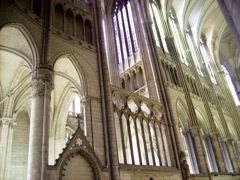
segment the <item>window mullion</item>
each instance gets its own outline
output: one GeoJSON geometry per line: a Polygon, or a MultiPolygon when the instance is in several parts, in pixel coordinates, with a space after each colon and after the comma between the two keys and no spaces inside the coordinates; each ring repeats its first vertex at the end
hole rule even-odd
{"type": "Polygon", "coordinates": [[[150,123],[152,122],[148,121],[147,125],[149,137],[150,142],[150,146],[151,150],[150,150],[152,155],[153,165],[156,166],[156,163],[154,153],[153,145],[151,132],[150,127],[151,126],[150,123]]]}
{"type": "Polygon", "coordinates": [[[121,34],[119,21],[117,13],[115,16],[116,16],[117,25],[118,33],[120,41],[121,54],[122,58],[123,67],[125,67],[124,64],[125,64],[124,61],[124,51],[123,53],[124,49],[123,51],[123,46],[121,34]]]}
{"type": "Polygon", "coordinates": [[[160,152],[159,143],[159,138],[161,138],[157,135],[160,134],[159,128],[156,128],[159,126],[157,122],[154,122],[154,127],[153,125],[154,129],[154,133],[156,140],[157,151],[158,153],[157,154],[159,162],[159,166],[161,166],[162,165],[160,152]],[[158,134],[157,132],[158,130],[158,134]]]}
{"type": "Polygon", "coordinates": [[[134,49],[134,51],[135,53],[138,49],[138,45],[137,40],[136,33],[134,28],[133,19],[131,8],[131,6],[129,2],[128,1],[129,5],[129,7],[127,3],[126,5],[126,10],[128,19],[129,25],[131,32],[132,41],[134,49]],[[136,40],[136,44],[135,42],[136,40]]]}
{"type": "Polygon", "coordinates": [[[137,126],[137,121],[136,123],[137,119],[135,116],[133,120],[134,122],[134,127],[136,135],[137,145],[138,152],[140,165],[144,164],[142,162],[142,153],[140,149],[139,134],[137,126]]]}
{"type": "Polygon", "coordinates": [[[143,123],[144,120],[145,122],[145,119],[142,119],[141,124],[141,128],[143,140],[144,147],[146,159],[146,164],[149,165],[149,160],[147,148],[146,144],[147,144],[145,135],[145,131],[143,123]]]}
{"type": "Polygon", "coordinates": [[[127,47],[128,55],[129,56],[131,55],[133,51],[131,37],[130,31],[129,27],[127,14],[126,9],[126,7],[124,7],[121,12],[123,22],[124,26],[123,26],[125,34],[125,38],[127,43],[127,47]]]}
{"type": "Polygon", "coordinates": [[[130,34],[131,44],[131,45],[133,52],[137,52],[136,51],[133,38],[133,34],[131,26],[129,12],[128,13],[128,9],[126,6],[125,11],[126,9],[127,21],[130,34]]]}
{"type": "MultiPolygon", "coordinates": [[[[130,56],[130,51],[127,38],[126,27],[124,22],[123,9],[120,9],[122,10],[118,13],[120,13],[122,22],[123,34],[125,42],[125,46],[127,51],[128,57],[130,56]]],[[[128,65],[129,68],[130,66],[130,65],[129,61],[127,61],[128,65]]]]}
{"type": "Polygon", "coordinates": [[[116,50],[118,54],[118,64],[122,63],[122,58],[123,60],[122,53],[120,39],[119,31],[118,26],[117,20],[117,16],[116,13],[113,17],[113,22],[114,28],[115,34],[114,32],[115,36],[115,40],[116,50]]]}
{"type": "Polygon", "coordinates": [[[122,113],[120,113],[119,118],[120,127],[121,137],[122,149],[123,153],[124,163],[125,165],[127,163],[126,152],[125,144],[124,137],[123,128],[122,117],[122,113]]]}
{"type": "Polygon", "coordinates": [[[131,116],[128,116],[127,121],[126,119],[127,123],[127,132],[129,139],[130,148],[131,158],[132,164],[135,164],[134,155],[133,148],[132,137],[130,125],[130,120],[131,116]]]}

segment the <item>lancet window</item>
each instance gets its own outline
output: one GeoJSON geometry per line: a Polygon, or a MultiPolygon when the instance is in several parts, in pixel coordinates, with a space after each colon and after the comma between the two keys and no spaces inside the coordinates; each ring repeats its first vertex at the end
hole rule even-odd
{"type": "Polygon", "coordinates": [[[193,39],[191,30],[187,30],[186,37],[188,44],[190,49],[189,49],[192,55],[193,60],[196,68],[199,75],[203,76],[203,72],[202,72],[200,63],[198,54],[197,54],[194,43],[193,44],[193,39]]]}
{"type": "Polygon", "coordinates": [[[222,65],[222,68],[225,74],[225,77],[227,81],[229,87],[234,100],[237,106],[240,105],[240,103],[235,89],[230,76],[228,71],[225,66],[222,65]]]}
{"type": "Polygon", "coordinates": [[[204,61],[206,65],[207,69],[208,72],[212,83],[217,84],[217,82],[215,78],[214,72],[209,59],[207,51],[202,41],[201,41],[200,45],[200,49],[203,56],[204,61]]]}
{"type": "Polygon", "coordinates": [[[120,64],[134,53],[138,51],[139,48],[137,40],[136,33],[133,21],[133,15],[131,5],[129,0],[116,0],[114,3],[112,11],[112,19],[114,28],[115,42],[116,49],[117,53],[118,64],[120,64]]]}
{"type": "Polygon", "coordinates": [[[169,17],[169,20],[173,35],[175,44],[177,48],[180,58],[181,62],[187,65],[188,65],[188,61],[187,61],[185,52],[184,48],[180,34],[178,26],[177,18],[176,17],[173,13],[172,11],[169,17]]]}
{"type": "Polygon", "coordinates": [[[161,18],[159,13],[160,9],[159,6],[156,1],[157,0],[151,0],[149,4],[150,15],[153,22],[152,23],[152,28],[155,41],[157,46],[163,48],[161,49],[165,52],[169,52],[167,46],[165,39],[165,36],[163,24],[162,25],[161,18]]]}

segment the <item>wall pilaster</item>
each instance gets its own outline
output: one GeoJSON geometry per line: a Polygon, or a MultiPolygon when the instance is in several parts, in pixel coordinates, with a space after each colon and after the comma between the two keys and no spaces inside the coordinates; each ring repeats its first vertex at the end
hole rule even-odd
{"type": "Polygon", "coordinates": [[[226,143],[229,151],[230,159],[231,160],[234,172],[235,173],[239,173],[239,169],[238,165],[237,161],[238,163],[237,157],[235,153],[234,148],[232,141],[234,141],[230,138],[228,138],[227,140],[226,138],[226,143]]]}
{"type": "Polygon", "coordinates": [[[206,156],[204,151],[203,144],[201,138],[200,128],[199,126],[195,126],[190,128],[191,134],[193,138],[195,146],[195,150],[197,155],[196,157],[197,157],[198,166],[200,171],[200,173],[205,174],[209,173],[208,172],[208,169],[206,161],[206,156]]]}
{"type": "Polygon", "coordinates": [[[224,162],[223,156],[221,150],[221,146],[219,142],[218,133],[212,133],[210,134],[213,148],[217,164],[219,172],[226,172],[226,168],[224,162]]]}

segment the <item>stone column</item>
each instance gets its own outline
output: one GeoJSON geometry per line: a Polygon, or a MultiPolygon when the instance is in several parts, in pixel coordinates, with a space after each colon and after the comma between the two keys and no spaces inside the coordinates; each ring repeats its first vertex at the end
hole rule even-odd
{"type": "Polygon", "coordinates": [[[97,21],[96,22],[96,27],[98,27],[98,34],[96,34],[96,37],[99,37],[97,43],[96,41],[99,52],[98,62],[99,66],[99,75],[101,94],[102,104],[103,110],[102,108],[103,128],[107,130],[104,132],[105,140],[105,153],[106,157],[105,162],[106,165],[111,167],[109,173],[110,171],[110,175],[109,179],[114,180],[119,180],[120,178],[119,170],[118,153],[116,136],[115,131],[115,125],[113,115],[113,108],[111,96],[110,79],[109,70],[108,72],[107,53],[105,48],[104,39],[103,25],[102,20],[104,19],[104,15],[103,12],[105,11],[101,5],[101,1],[97,0],[98,1],[93,1],[93,7],[97,7],[94,9],[97,21]]]}
{"type": "Polygon", "coordinates": [[[52,85],[52,76],[52,71],[43,68],[38,70],[38,74],[36,78],[32,82],[31,108],[30,127],[29,145],[28,164],[28,173],[27,180],[45,180],[45,173],[46,167],[48,163],[48,145],[49,127],[50,105],[52,85]]]}
{"type": "Polygon", "coordinates": [[[10,129],[12,119],[7,117],[2,117],[1,120],[1,126],[2,126],[0,146],[0,179],[4,180],[5,178],[6,180],[7,171],[6,167],[7,161],[7,154],[9,138],[11,132],[10,129]]]}
{"type": "Polygon", "coordinates": [[[238,162],[237,160],[239,168],[240,166],[240,141],[237,141],[236,144],[236,152],[237,156],[238,160],[237,158],[238,162]]]}
{"type": "Polygon", "coordinates": [[[237,162],[237,157],[235,153],[234,148],[232,141],[234,141],[230,138],[228,138],[227,140],[226,138],[226,142],[229,152],[230,160],[231,160],[234,172],[235,173],[239,173],[239,168],[237,162]]]}
{"type": "MultiPolygon", "coordinates": [[[[81,97],[80,103],[81,101],[80,106],[81,112],[80,112],[83,116],[82,115],[83,121],[81,122],[79,122],[80,127],[81,127],[84,132],[84,134],[86,137],[88,133],[88,129],[86,128],[90,128],[88,127],[92,125],[90,124],[91,125],[87,124],[86,118],[87,116],[86,107],[87,103],[87,99],[88,98],[84,97],[82,99],[81,97]]],[[[90,130],[89,132],[91,132],[90,130]]],[[[89,102],[88,103],[89,105],[89,102]]]]}
{"type": "Polygon", "coordinates": [[[226,172],[226,169],[223,157],[221,150],[221,146],[218,139],[218,133],[212,133],[210,134],[213,148],[217,164],[219,172],[226,172]]]}
{"type": "Polygon", "coordinates": [[[196,156],[197,160],[200,173],[204,174],[208,174],[207,164],[206,157],[204,150],[203,145],[201,138],[200,131],[199,133],[200,128],[199,126],[195,126],[190,128],[191,134],[193,138],[195,146],[195,151],[197,155],[196,156]]]}

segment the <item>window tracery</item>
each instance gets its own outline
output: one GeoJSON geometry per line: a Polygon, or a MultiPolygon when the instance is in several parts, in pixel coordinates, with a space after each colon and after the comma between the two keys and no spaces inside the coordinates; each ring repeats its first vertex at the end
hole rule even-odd
{"type": "Polygon", "coordinates": [[[130,1],[128,0],[116,0],[114,3],[112,11],[112,18],[114,30],[115,39],[115,43],[117,54],[118,64],[122,63],[125,60],[135,52],[139,50],[136,34],[134,25],[133,21],[133,17],[131,7],[130,1]]]}

